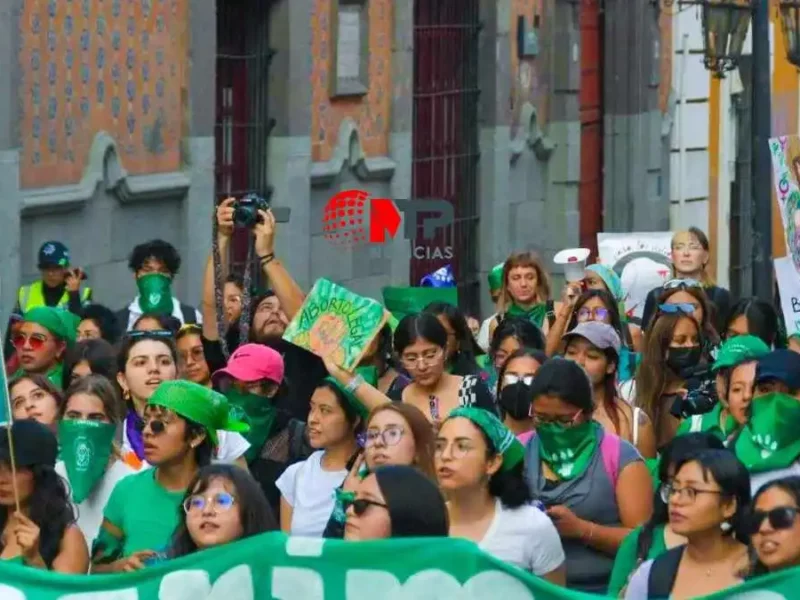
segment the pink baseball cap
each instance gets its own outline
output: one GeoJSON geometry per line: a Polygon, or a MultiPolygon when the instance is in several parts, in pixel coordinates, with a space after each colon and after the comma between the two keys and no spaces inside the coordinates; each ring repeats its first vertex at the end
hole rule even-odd
{"type": "Polygon", "coordinates": [[[276,383],[281,383],[284,375],[284,360],[280,353],[269,347],[259,344],[250,343],[240,346],[230,357],[226,367],[215,372],[212,377],[215,381],[226,375],[240,381],[249,383],[266,379],[276,383]]]}

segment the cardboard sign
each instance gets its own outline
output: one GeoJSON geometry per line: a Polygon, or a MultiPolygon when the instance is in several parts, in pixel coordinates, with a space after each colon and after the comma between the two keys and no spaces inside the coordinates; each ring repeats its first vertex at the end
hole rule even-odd
{"type": "Polygon", "coordinates": [[[784,237],[787,249],[787,255],[792,259],[795,269],[800,273],[800,135],[771,138],[769,144],[774,174],[774,185],[776,193],[776,199],[784,228],[784,237]]]}
{"type": "Polygon", "coordinates": [[[791,258],[787,257],[774,259],[774,266],[780,295],[782,311],[788,336],[800,333],[800,277],[791,258]]]}
{"type": "Polygon", "coordinates": [[[321,357],[331,357],[333,361],[347,371],[352,371],[358,365],[369,345],[386,323],[387,314],[383,306],[377,301],[360,296],[326,279],[319,279],[312,288],[300,310],[288,326],[284,335],[284,339],[321,357]]]}

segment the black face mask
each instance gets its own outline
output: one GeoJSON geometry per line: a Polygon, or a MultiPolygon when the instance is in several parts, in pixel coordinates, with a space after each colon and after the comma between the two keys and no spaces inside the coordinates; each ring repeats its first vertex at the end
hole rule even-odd
{"type": "Polygon", "coordinates": [[[702,345],[697,346],[676,348],[669,348],[666,362],[668,367],[677,375],[682,376],[696,367],[699,362],[702,355],[702,345]]]}
{"type": "Polygon", "coordinates": [[[499,403],[503,411],[515,420],[523,420],[528,418],[530,410],[532,398],[532,387],[522,382],[518,382],[506,386],[502,389],[499,400],[499,403]]]}

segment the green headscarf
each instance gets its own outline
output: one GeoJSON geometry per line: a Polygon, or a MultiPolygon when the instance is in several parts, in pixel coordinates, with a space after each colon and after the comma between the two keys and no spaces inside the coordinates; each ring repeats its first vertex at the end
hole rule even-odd
{"type": "MultiPolygon", "coordinates": [[[[370,411],[358,400],[354,394],[350,392],[333,377],[327,376],[323,381],[335,387],[344,397],[351,406],[364,421],[368,415],[370,411]]],[[[355,369],[354,373],[361,376],[365,382],[376,388],[378,379],[377,367],[363,366],[355,369]]]]}
{"type": "Polygon", "coordinates": [[[523,461],[525,450],[523,445],[516,437],[495,415],[484,409],[471,407],[458,407],[449,413],[447,420],[459,417],[466,418],[484,432],[496,450],[503,458],[502,469],[506,471],[510,470],[523,461]]]}
{"type": "Polygon", "coordinates": [[[387,287],[382,290],[384,306],[399,320],[410,314],[421,313],[425,307],[434,302],[443,302],[458,306],[458,289],[454,287],[441,288],[429,287],[387,287]]]}
{"type": "Polygon", "coordinates": [[[712,369],[714,373],[725,368],[731,368],[743,363],[757,360],[769,353],[770,349],[764,341],[758,337],[751,335],[742,335],[733,337],[724,342],[719,349],[717,357],[712,369]]]}
{"type": "Polygon", "coordinates": [[[218,446],[217,430],[223,430],[241,433],[249,432],[249,425],[236,418],[226,397],[211,389],[192,382],[180,380],[162,382],[148,400],[148,405],[165,407],[184,418],[199,424],[204,427],[212,444],[218,446]]]}
{"type": "Polygon", "coordinates": [[[522,318],[528,320],[540,328],[542,328],[547,312],[547,303],[539,303],[526,310],[513,303],[506,311],[506,314],[510,316],[522,318]]]}
{"type": "Polygon", "coordinates": [[[139,291],[139,306],[143,314],[171,315],[173,311],[173,302],[171,290],[172,278],[160,273],[151,273],[137,278],[137,287],[139,291]]]}
{"type": "Polygon", "coordinates": [[[488,281],[490,292],[495,293],[502,291],[503,285],[503,272],[505,264],[504,262],[492,268],[488,275],[488,281]]]}
{"type": "Polygon", "coordinates": [[[67,311],[52,307],[44,306],[40,306],[30,310],[24,314],[23,321],[37,324],[43,327],[56,337],[66,342],[71,345],[76,341],[77,335],[77,324],[74,317],[67,311]]]}
{"type": "Polygon", "coordinates": [[[800,400],[778,391],[755,397],[751,405],[751,416],[735,443],[734,450],[735,454],[751,473],[762,473],[787,468],[800,458],[800,438],[796,435],[800,427],[800,400]]]}

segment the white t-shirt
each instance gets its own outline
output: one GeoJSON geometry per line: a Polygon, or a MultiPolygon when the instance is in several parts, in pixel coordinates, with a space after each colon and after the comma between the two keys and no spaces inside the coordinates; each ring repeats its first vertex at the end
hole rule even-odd
{"type": "Polygon", "coordinates": [[[552,572],[564,564],[565,556],[561,541],[557,530],[548,516],[536,507],[528,505],[513,509],[505,508],[497,499],[494,519],[479,545],[482,550],[508,563],[539,576],[552,572]]]}
{"type": "Polygon", "coordinates": [[[483,321],[479,330],[477,337],[477,344],[484,352],[488,352],[491,340],[490,339],[490,328],[492,321],[497,317],[496,313],[483,321]]]}
{"type": "Polygon", "coordinates": [[[316,451],[304,461],[289,466],[277,480],[276,485],[287,502],[293,509],[290,534],[296,536],[321,537],[333,511],[335,500],[335,490],[341,485],[348,474],[348,470],[324,471],[320,463],[325,451],[316,451]]]}
{"type": "MultiPolygon", "coordinates": [[[[244,455],[250,447],[250,443],[240,434],[236,432],[231,432],[218,429],[217,434],[219,444],[212,458],[212,463],[232,463],[244,455]]],[[[133,451],[127,436],[127,428],[123,426],[122,455],[125,456],[133,451]]],[[[142,461],[143,468],[149,466],[146,461],[142,461]]]]}
{"type": "MultiPolygon", "coordinates": [[[[77,524],[84,536],[90,550],[102,523],[104,511],[109,498],[116,484],[127,476],[134,474],[135,470],[118,459],[107,469],[104,475],[96,485],[91,494],[79,504],[73,504],[77,519],[77,524]]],[[[72,493],[64,461],[58,461],[55,466],[55,470],[67,483],[71,497],[72,493]]]]}

